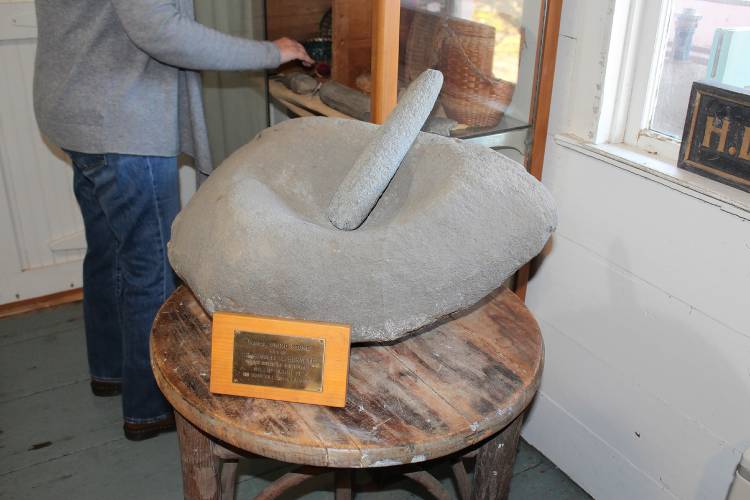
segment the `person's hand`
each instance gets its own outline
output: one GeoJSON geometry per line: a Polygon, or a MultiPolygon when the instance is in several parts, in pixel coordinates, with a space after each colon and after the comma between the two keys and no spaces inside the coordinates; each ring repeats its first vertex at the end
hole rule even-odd
{"type": "Polygon", "coordinates": [[[298,42],[289,38],[285,37],[272,42],[279,48],[281,58],[280,61],[280,65],[290,61],[298,59],[302,61],[304,65],[308,66],[313,65],[315,61],[310,57],[303,46],[298,42]]]}

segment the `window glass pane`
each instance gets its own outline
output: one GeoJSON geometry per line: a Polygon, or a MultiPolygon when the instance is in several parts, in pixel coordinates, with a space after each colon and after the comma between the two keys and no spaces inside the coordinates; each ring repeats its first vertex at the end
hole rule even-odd
{"type": "Polygon", "coordinates": [[[750,4],[750,0],[673,0],[659,79],[655,106],[650,123],[650,129],[681,139],[687,111],[688,100],[693,81],[710,78],[732,85],[750,88],[750,4]]]}

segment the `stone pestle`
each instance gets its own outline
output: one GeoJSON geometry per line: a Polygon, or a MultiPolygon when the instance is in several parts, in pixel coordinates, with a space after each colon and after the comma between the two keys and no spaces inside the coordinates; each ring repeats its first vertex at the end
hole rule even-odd
{"type": "Polygon", "coordinates": [[[443,83],[443,76],[440,71],[428,69],[412,82],[404,93],[398,104],[386,121],[375,133],[373,138],[361,153],[333,196],[328,208],[328,218],[335,227],[342,230],[355,230],[363,223],[375,206],[407,154],[432,110],[439,94],[443,83]]]}

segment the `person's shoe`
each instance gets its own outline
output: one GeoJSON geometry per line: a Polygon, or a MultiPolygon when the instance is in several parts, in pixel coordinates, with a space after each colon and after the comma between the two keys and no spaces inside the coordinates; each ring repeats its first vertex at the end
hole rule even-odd
{"type": "Polygon", "coordinates": [[[154,437],[163,432],[171,431],[175,429],[175,423],[173,414],[162,419],[149,423],[137,424],[125,422],[123,427],[125,436],[128,440],[135,441],[140,441],[154,437]]]}
{"type": "Polygon", "coordinates": [[[110,397],[119,395],[121,392],[122,386],[120,382],[103,381],[91,380],[90,384],[92,393],[96,396],[101,397],[110,397]]]}

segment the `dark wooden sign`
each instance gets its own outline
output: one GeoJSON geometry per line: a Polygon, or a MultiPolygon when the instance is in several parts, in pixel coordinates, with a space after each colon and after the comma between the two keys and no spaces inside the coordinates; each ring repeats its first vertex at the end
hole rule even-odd
{"type": "Polygon", "coordinates": [[[750,193],[750,91],[734,87],[704,81],[693,84],[682,144],[677,166],[746,191],[750,193]]]}

